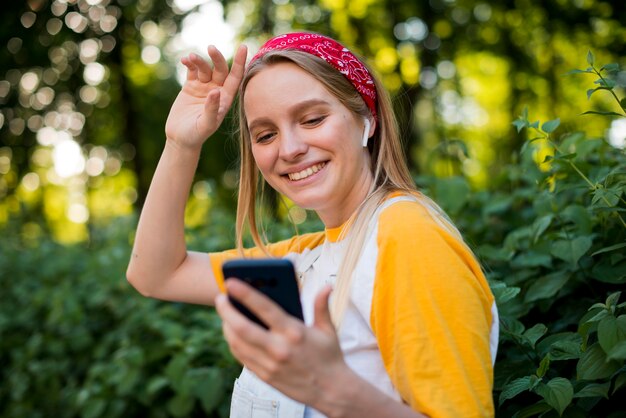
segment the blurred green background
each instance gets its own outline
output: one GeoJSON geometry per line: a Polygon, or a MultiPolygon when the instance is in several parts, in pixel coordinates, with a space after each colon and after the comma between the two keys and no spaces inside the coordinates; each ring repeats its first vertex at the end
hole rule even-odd
{"type": "MultiPolygon", "coordinates": [[[[606,136],[612,122],[597,118],[577,118],[587,107],[610,108],[609,96],[594,95],[590,103],[582,94],[590,78],[562,76],[572,68],[585,67],[585,52],[591,48],[600,62],[615,62],[626,54],[626,7],[622,1],[564,0],[543,2],[519,1],[482,2],[461,0],[399,1],[285,1],[101,0],[31,0],[7,2],[3,7],[0,60],[0,225],[18,217],[25,221],[21,235],[33,241],[48,233],[63,243],[89,240],[91,226],[133,213],[142,203],[164,141],[163,128],[168,109],[180,86],[182,71],[178,59],[190,50],[206,56],[205,46],[213,42],[230,55],[237,44],[244,41],[253,51],[270,35],[294,29],[318,31],[335,37],[368,58],[394,96],[404,134],[409,161],[415,172],[445,176],[462,174],[480,189],[509,162],[526,137],[516,133],[510,122],[528,105],[538,119],[561,117],[562,125],[571,130],[583,128],[592,136],[606,136]]],[[[236,176],[236,147],[232,141],[233,120],[228,120],[218,136],[208,141],[199,170],[188,214],[190,225],[201,224],[215,205],[232,208],[236,176]]],[[[622,142],[626,131],[623,120],[613,122],[613,134],[622,142]]]]}
{"type": "MultiPolygon", "coordinates": [[[[626,5],[622,0],[477,1],[469,0],[298,0],[214,0],[30,0],[3,2],[0,35],[0,416],[12,417],[227,416],[229,391],[239,368],[223,343],[218,317],[208,308],[148,300],[138,295],[123,279],[136,221],[163,146],[165,119],[184,76],[179,57],[193,51],[206,57],[206,45],[215,44],[229,57],[242,41],[254,52],[270,35],[298,29],[321,32],[336,38],[367,59],[390,91],[400,120],[408,160],[417,183],[450,213],[482,261],[500,307],[502,333],[494,393],[499,416],[623,416],[625,407],[618,400],[626,385],[626,307],[618,301],[626,280],[626,156],[626,104],[623,100],[626,77],[626,5]],[[607,82],[590,73],[566,74],[571,70],[612,63],[602,72],[607,82]],[[535,121],[557,120],[554,124],[530,126],[535,121]],[[591,109],[608,115],[580,114],[591,109]]],[[[186,213],[189,248],[209,251],[232,247],[237,168],[234,117],[230,116],[217,134],[206,143],[186,213]]],[[[321,227],[315,215],[294,207],[272,205],[269,236],[279,238],[294,233],[289,218],[303,231],[321,227]]]]}

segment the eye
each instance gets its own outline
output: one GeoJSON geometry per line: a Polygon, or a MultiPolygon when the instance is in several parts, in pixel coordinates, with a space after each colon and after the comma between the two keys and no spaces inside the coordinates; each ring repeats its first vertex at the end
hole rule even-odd
{"type": "Polygon", "coordinates": [[[326,117],[327,116],[320,116],[318,117],[314,117],[306,119],[305,120],[303,123],[305,125],[311,126],[315,126],[323,122],[326,117]]]}
{"type": "Polygon", "coordinates": [[[273,138],[275,134],[274,132],[269,132],[271,133],[266,133],[256,136],[255,141],[257,143],[262,143],[270,141],[273,138]]]}

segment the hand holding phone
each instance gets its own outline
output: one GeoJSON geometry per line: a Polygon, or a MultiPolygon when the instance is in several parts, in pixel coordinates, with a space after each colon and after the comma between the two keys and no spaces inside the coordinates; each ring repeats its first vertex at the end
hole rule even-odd
{"type": "MultiPolygon", "coordinates": [[[[225,280],[236,278],[245,282],[271,299],[280,306],[288,313],[303,321],[303,316],[297,281],[293,264],[287,259],[267,259],[237,259],[228,261],[223,264],[222,269],[225,280]]],[[[264,328],[270,328],[264,323],[246,307],[235,299],[229,296],[230,302],[244,315],[264,328]]]]}

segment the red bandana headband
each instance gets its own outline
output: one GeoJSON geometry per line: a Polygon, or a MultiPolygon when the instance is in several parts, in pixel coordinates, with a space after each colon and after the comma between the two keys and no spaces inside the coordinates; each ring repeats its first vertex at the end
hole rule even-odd
{"type": "Polygon", "coordinates": [[[370,110],[375,120],[377,120],[376,103],[377,96],[374,81],[368,70],[356,56],[346,48],[335,40],[319,34],[297,32],[277,36],[266,42],[252,59],[251,64],[267,52],[275,50],[297,49],[323,59],[346,77],[359,93],[370,110]]]}

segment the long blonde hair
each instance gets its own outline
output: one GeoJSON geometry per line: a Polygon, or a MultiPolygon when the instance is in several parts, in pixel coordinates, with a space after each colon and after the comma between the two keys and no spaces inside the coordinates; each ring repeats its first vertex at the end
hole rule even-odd
{"type": "MultiPolygon", "coordinates": [[[[342,231],[343,238],[347,240],[346,246],[347,250],[338,272],[336,285],[331,306],[331,312],[335,326],[339,327],[344,312],[348,304],[353,273],[365,242],[369,223],[378,208],[392,192],[403,192],[411,195],[426,208],[436,222],[462,242],[461,235],[441,209],[430,199],[418,192],[412,179],[405,159],[397,122],[388,93],[378,80],[373,76],[378,95],[377,104],[378,118],[375,133],[368,143],[371,160],[373,177],[372,188],[366,198],[352,216],[342,231]]],[[[251,64],[246,71],[239,92],[239,135],[241,160],[236,225],[236,239],[237,247],[243,255],[243,236],[247,227],[255,244],[267,253],[263,230],[259,234],[259,221],[256,210],[257,199],[261,197],[264,183],[252,155],[251,140],[243,105],[246,87],[251,78],[264,69],[278,63],[287,62],[293,63],[314,77],[350,111],[363,117],[371,116],[368,107],[352,84],[339,72],[323,60],[308,53],[295,50],[275,50],[267,53],[251,64]]]]}

